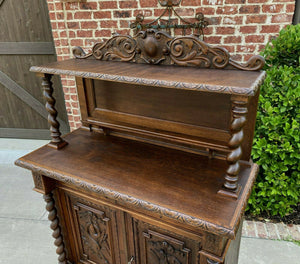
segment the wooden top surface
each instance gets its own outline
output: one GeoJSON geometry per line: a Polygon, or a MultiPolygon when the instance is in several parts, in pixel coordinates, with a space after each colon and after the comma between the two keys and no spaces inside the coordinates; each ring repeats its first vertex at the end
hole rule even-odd
{"type": "Polygon", "coordinates": [[[44,175],[95,193],[114,201],[121,205],[129,206],[135,210],[150,214],[155,217],[171,222],[183,223],[191,228],[202,229],[231,238],[234,238],[239,222],[247,202],[257,171],[257,165],[249,166],[242,166],[240,182],[243,186],[238,200],[231,199],[217,194],[223,183],[224,172],[227,167],[226,161],[214,159],[210,160],[206,157],[180,151],[115,137],[79,129],[64,137],[69,144],[59,151],[45,146],[17,160],[15,164],[38,172],[44,175]]]}
{"type": "Polygon", "coordinates": [[[112,81],[138,84],[145,85],[182,89],[231,94],[254,96],[265,77],[265,72],[261,71],[226,70],[210,69],[201,69],[193,67],[185,67],[157,65],[139,64],[124,62],[120,62],[102,61],[90,59],[72,59],[64,61],[50,63],[42,66],[33,66],[30,70],[34,72],[41,73],[56,74],[71,75],[79,77],[98,79],[112,81]]]}

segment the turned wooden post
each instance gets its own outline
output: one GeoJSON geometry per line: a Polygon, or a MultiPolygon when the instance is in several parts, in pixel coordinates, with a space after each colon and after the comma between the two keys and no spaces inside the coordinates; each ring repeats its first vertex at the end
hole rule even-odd
{"type": "Polygon", "coordinates": [[[44,74],[42,78],[43,95],[46,100],[46,102],[45,107],[49,114],[48,117],[48,122],[50,125],[50,129],[51,133],[52,141],[47,145],[56,149],[61,149],[68,143],[61,138],[61,134],[59,128],[60,124],[57,120],[57,111],[54,106],[55,106],[56,101],[53,96],[53,88],[51,80],[52,76],[51,74],[44,74]]]}
{"type": "Polygon", "coordinates": [[[229,165],[225,175],[225,179],[224,188],[219,191],[220,194],[231,197],[236,198],[238,197],[241,188],[238,184],[240,168],[240,160],[242,156],[242,147],[241,145],[243,141],[244,137],[244,133],[243,128],[247,120],[247,116],[248,110],[247,106],[248,102],[248,98],[239,96],[232,96],[231,100],[232,102],[232,121],[230,129],[231,131],[231,137],[228,144],[230,151],[227,157],[227,161],[229,165]]]}
{"type": "Polygon", "coordinates": [[[59,225],[59,220],[57,216],[57,211],[55,207],[55,204],[52,193],[48,193],[50,194],[46,194],[43,196],[46,203],[46,209],[49,213],[48,218],[51,222],[50,227],[53,231],[53,232],[52,236],[56,239],[54,243],[57,248],[56,252],[59,256],[58,258],[59,264],[68,264],[66,257],[65,247],[63,242],[63,238],[61,233],[61,229],[59,225]]]}

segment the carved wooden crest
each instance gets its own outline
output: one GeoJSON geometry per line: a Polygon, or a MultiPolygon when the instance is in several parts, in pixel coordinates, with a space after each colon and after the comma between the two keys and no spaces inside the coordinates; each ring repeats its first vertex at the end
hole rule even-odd
{"type": "Polygon", "coordinates": [[[212,46],[199,39],[203,33],[203,29],[209,24],[202,14],[196,14],[197,23],[187,21],[179,16],[174,7],[179,5],[182,0],[169,0],[163,1],[159,0],[159,3],[166,8],[158,18],[151,22],[143,24],[144,19],[142,15],[138,15],[135,22],[131,24],[131,28],[137,33],[132,36],[116,34],[111,38],[103,42],[95,44],[91,53],[86,54],[81,47],[74,47],[73,52],[74,56],[81,59],[91,57],[98,60],[117,61],[122,61],[138,63],[187,66],[223,69],[227,68],[254,71],[262,69],[265,63],[264,57],[258,55],[251,57],[247,63],[240,63],[230,59],[230,54],[226,49],[218,46],[212,46]],[[174,29],[183,29],[183,36],[170,36],[171,29],[175,33],[174,29]],[[171,16],[173,13],[182,24],[173,23],[171,16]],[[166,21],[161,18],[168,12],[170,18],[166,21]],[[187,29],[192,29],[193,34],[185,35],[187,29]]]}

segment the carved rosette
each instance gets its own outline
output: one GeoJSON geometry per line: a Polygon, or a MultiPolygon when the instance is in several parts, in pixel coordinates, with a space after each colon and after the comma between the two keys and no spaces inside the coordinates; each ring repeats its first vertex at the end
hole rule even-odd
{"type": "Polygon", "coordinates": [[[144,31],[140,31],[134,36],[116,35],[104,42],[98,43],[94,46],[91,53],[86,54],[81,47],[75,47],[72,52],[76,58],[83,59],[93,56],[94,59],[110,61],[121,61],[138,63],[157,64],[169,65],[190,66],[198,67],[202,68],[233,69],[233,68],[250,71],[254,71],[262,69],[265,62],[264,58],[258,55],[251,58],[244,64],[232,60],[227,50],[221,47],[215,46],[211,46],[193,35],[185,36],[173,37],[165,32],[152,29],[148,29],[144,31]]]}
{"type": "Polygon", "coordinates": [[[46,209],[49,213],[48,218],[51,222],[50,227],[53,231],[52,235],[55,240],[54,244],[57,248],[56,253],[60,256],[58,257],[59,263],[60,264],[68,264],[66,257],[65,247],[63,242],[63,238],[61,233],[61,229],[59,225],[59,220],[57,216],[57,211],[55,207],[55,204],[52,193],[50,193],[43,196],[45,201],[46,201],[46,209]]]}
{"type": "Polygon", "coordinates": [[[67,145],[67,142],[65,141],[61,138],[61,134],[59,129],[60,125],[58,121],[57,120],[57,110],[55,109],[55,105],[56,101],[53,96],[53,86],[51,81],[52,75],[48,74],[45,74],[42,78],[43,95],[46,100],[46,102],[45,107],[49,114],[48,117],[48,123],[50,124],[50,128],[52,140],[51,141],[48,145],[54,148],[59,149],[67,145]]]}

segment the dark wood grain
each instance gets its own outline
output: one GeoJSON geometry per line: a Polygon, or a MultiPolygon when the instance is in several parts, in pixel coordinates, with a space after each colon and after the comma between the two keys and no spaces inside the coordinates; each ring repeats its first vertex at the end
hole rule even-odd
{"type": "Polygon", "coordinates": [[[223,179],[227,166],[226,161],[218,160],[211,161],[206,157],[201,156],[151,145],[113,137],[106,137],[97,133],[93,133],[80,129],[65,138],[70,144],[58,152],[54,150],[44,147],[20,159],[17,164],[39,172],[49,177],[65,182],[73,184],[90,191],[118,201],[122,204],[139,208],[166,219],[179,221],[192,226],[206,229],[212,232],[234,237],[236,223],[240,217],[255,178],[257,167],[242,166],[240,176],[240,183],[243,187],[248,180],[248,186],[242,189],[239,200],[227,199],[217,194],[223,183],[223,179]]]}
{"type": "Polygon", "coordinates": [[[129,63],[119,62],[113,62],[90,60],[80,60],[73,59],[65,61],[51,63],[41,66],[35,66],[31,67],[31,71],[36,72],[40,72],[52,74],[58,74],[73,75],[79,77],[98,79],[110,81],[143,85],[147,85],[187,90],[195,90],[199,91],[243,95],[254,96],[265,77],[265,72],[256,71],[254,72],[248,72],[233,70],[202,69],[182,67],[157,65],[149,65],[129,63]]]}

